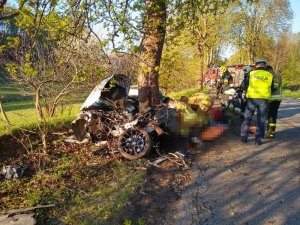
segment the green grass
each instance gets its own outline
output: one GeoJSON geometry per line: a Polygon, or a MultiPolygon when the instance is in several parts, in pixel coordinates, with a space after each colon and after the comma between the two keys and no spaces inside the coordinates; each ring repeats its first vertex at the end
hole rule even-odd
{"type": "Polygon", "coordinates": [[[283,91],[283,95],[287,97],[298,98],[300,98],[300,90],[292,91],[288,89],[284,89],[283,91]]]}
{"type": "Polygon", "coordinates": [[[198,90],[200,89],[194,88],[188,88],[190,89],[185,89],[179,92],[172,92],[168,94],[168,96],[174,99],[180,99],[181,96],[185,96],[190,97],[194,94],[200,92],[204,92],[204,93],[208,92],[206,90],[200,91],[198,90]]]}
{"type": "MultiPolygon", "coordinates": [[[[139,166],[144,164],[144,160],[131,162],[125,161],[121,162],[117,161],[111,161],[104,158],[96,157],[91,154],[91,150],[84,147],[73,149],[71,154],[64,153],[58,148],[54,154],[50,155],[43,159],[48,161],[49,167],[30,176],[26,176],[20,180],[5,180],[0,183],[0,206],[0,210],[7,208],[18,208],[34,206],[38,204],[55,204],[59,206],[51,210],[45,210],[45,214],[42,212],[38,213],[37,218],[40,224],[56,224],[57,220],[61,221],[65,224],[90,225],[97,224],[121,224],[116,222],[118,214],[119,214],[131,193],[135,193],[137,189],[144,181],[145,171],[137,171],[130,169],[135,165],[139,166]],[[58,153],[63,156],[58,157],[58,153]]],[[[32,162],[30,166],[31,167],[36,162],[32,162]]]]}
{"type": "Polygon", "coordinates": [[[0,86],[0,96],[11,95],[20,95],[20,91],[18,89],[11,87],[4,86],[0,86]]]}
{"type": "MultiPolygon", "coordinates": [[[[18,103],[10,103],[4,104],[4,108],[6,113],[9,120],[12,125],[8,130],[5,123],[2,120],[0,117],[0,137],[11,132],[16,133],[21,129],[35,130],[38,125],[37,115],[34,107],[32,102],[20,102],[18,103]]],[[[80,109],[81,104],[71,104],[65,107],[58,106],[57,111],[55,117],[49,119],[48,124],[49,126],[59,128],[66,124],[70,123],[74,119],[75,119],[80,109]]]]}
{"type": "Polygon", "coordinates": [[[5,103],[4,102],[3,107],[5,111],[5,112],[19,110],[29,109],[33,109],[34,107],[34,102],[32,101],[19,101],[17,102],[13,102],[5,103]]]}
{"type": "MultiPolygon", "coordinates": [[[[131,194],[137,192],[138,187],[144,183],[145,179],[145,171],[136,171],[131,168],[134,166],[143,166],[145,161],[141,160],[130,162],[112,161],[104,157],[94,155],[93,151],[98,150],[92,145],[83,145],[65,144],[62,137],[54,135],[49,141],[48,148],[48,154],[39,154],[35,148],[33,153],[18,156],[10,155],[11,159],[1,162],[7,164],[28,165],[29,169],[25,171],[25,176],[19,180],[3,180],[0,184],[0,210],[34,206],[40,204],[56,204],[57,208],[37,211],[37,218],[38,224],[76,224],[80,225],[107,224],[121,224],[117,222],[117,217],[131,194]]],[[[21,129],[34,130],[38,127],[37,115],[32,101],[17,101],[4,103],[3,106],[8,118],[13,126],[8,131],[5,124],[0,116],[0,138],[11,132],[17,134],[21,129]]],[[[60,105],[57,109],[56,116],[47,121],[47,125],[55,130],[60,130],[60,128],[71,122],[76,116],[80,109],[82,103],[79,99],[81,103],[77,104],[60,105]]],[[[18,94],[15,89],[6,87],[1,89],[0,95],[10,96],[13,100],[18,94]]],[[[141,225],[144,224],[142,217],[137,223],[141,225]]],[[[31,140],[33,144],[37,140],[31,140]]]]}
{"type": "MultiPolygon", "coordinates": [[[[55,138],[49,144],[49,154],[41,154],[33,153],[11,158],[14,164],[21,165],[28,165],[30,172],[26,171],[25,177],[20,180],[5,180],[0,183],[0,211],[9,208],[18,208],[34,206],[40,204],[56,204],[59,206],[51,210],[39,211],[37,215],[38,224],[57,224],[58,220],[66,224],[90,225],[95,224],[121,224],[115,221],[131,193],[135,193],[137,189],[144,181],[145,171],[136,171],[131,169],[133,165],[140,166],[144,164],[143,160],[131,162],[126,161],[122,162],[109,160],[93,154],[93,151],[99,150],[92,145],[75,145],[71,144],[66,146],[63,141],[64,137],[54,136],[55,138]]],[[[10,121],[14,126],[11,131],[17,133],[20,127],[24,129],[33,130],[37,128],[37,119],[35,109],[23,109],[14,103],[9,103],[6,107],[10,106],[12,110],[6,113],[10,121]],[[19,110],[13,110],[14,107],[19,110]]],[[[63,108],[59,106],[55,117],[49,120],[47,124],[55,130],[58,130],[65,125],[70,123],[76,116],[79,111],[81,104],[71,104],[63,108]]],[[[0,120],[0,137],[8,132],[3,121],[0,120]]],[[[6,164],[11,164],[12,162],[5,161],[6,164]]]]}
{"type": "Polygon", "coordinates": [[[0,97],[2,97],[4,98],[4,102],[15,102],[28,100],[32,100],[33,96],[34,95],[29,95],[27,94],[31,92],[27,92],[25,96],[18,88],[12,87],[7,84],[5,85],[0,85],[0,97]]]}

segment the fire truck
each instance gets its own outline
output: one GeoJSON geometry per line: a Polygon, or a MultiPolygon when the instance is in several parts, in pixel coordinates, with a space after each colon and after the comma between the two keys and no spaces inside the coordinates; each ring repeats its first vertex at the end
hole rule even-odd
{"type": "MultiPolygon", "coordinates": [[[[219,72],[219,67],[211,67],[213,68],[209,68],[205,71],[204,78],[204,85],[209,89],[216,87],[217,79],[219,72]]],[[[232,74],[234,83],[234,87],[239,87],[241,84],[244,78],[244,71],[243,73],[244,64],[240,64],[238,65],[233,65],[227,66],[229,72],[232,74]]]]}
{"type": "Polygon", "coordinates": [[[234,87],[239,87],[241,84],[244,78],[244,74],[243,70],[244,66],[243,64],[241,64],[237,65],[227,66],[229,72],[232,74],[234,83],[234,87]]]}

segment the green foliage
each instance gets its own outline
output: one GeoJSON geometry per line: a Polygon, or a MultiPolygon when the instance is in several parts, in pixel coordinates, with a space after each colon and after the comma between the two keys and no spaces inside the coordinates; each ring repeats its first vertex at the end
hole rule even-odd
{"type": "Polygon", "coordinates": [[[236,61],[230,60],[235,64],[239,63],[248,64],[252,64],[255,60],[263,58],[266,59],[273,64],[278,63],[273,59],[274,53],[274,44],[282,34],[286,34],[291,26],[292,15],[292,11],[288,0],[274,0],[272,1],[258,0],[256,1],[240,1],[233,5],[231,9],[231,20],[226,22],[230,24],[230,31],[232,39],[231,42],[236,47],[238,55],[235,55],[235,58],[240,61],[236,61]],[[248,54],[244,54],[245,50],[248,54]]]}
{"type": "Polygon", "coordinates": [[[200,90],[196,88],[187,88],[189,89],[184,89],[178,92],[172,92],[167,95],[174,99],[180,99],[180,97],[185,96],[190,97],[194,94],[200,92],[206,93],[207,92],[206,90],[202,91],[198,91],[200,90]]]}
{"type": "Polygon", "coordinates": [[[132,221],[126,218],[123,223],[123,225],[132,225],[133,224],[132,221]]]}
{"type": "Polygon", "coordinates": [[[300,87],[299,85],[297,90],[293,90],[285,89],[283,91],[283,95],[287,97],[298,98],[300,98],[300,87]]]}
{"type": "Polygon", "coordinates": [[[281,73],[283,81],[284,86],[291,90],[295,90],[299,89],[300,85],[300,75],[299,77],[300,71],[300,35],[298,34],[293,36],[289,38],[289,45],[285,47],[287,47],[288,51],[284,59],[284,63],[283,64],[281,73]]]}
{"type": "Polygon", "coordinates": [[[162,57],[162,60],[159,72],[160,78],[159,76],[160,87],[166,94],[173,91],[177,91],[186,88],[192,87],[196,87],[197,82],[200,78],[200,68],[198,58],[195,47],[191,45],[186,43],[187,39],[187,35],[184,33],[172,42],[166,43],[162,57]]]}

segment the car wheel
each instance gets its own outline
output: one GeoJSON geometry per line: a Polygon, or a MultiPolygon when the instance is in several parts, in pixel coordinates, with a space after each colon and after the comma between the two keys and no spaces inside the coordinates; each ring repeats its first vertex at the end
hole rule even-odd
{"type": "Polygon", "coordinates": [[[145,130],[141,129],[128,129],[120,136],[119,141],[120,152],[122,156],[130,160],[135,160],[143,157],[150,152],[150,151],[152,147],[152,139],[148,133],[145,130]]]}

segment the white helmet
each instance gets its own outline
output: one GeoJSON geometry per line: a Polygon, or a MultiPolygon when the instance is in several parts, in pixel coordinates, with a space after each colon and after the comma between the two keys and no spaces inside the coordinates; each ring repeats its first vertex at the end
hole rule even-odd
{"type": "Polygon", "coordinates": [[[248,66],[244,66],[243,71],[247,73],[248,73],[252,70],[251,66],[247,65],[248,66]]]}

